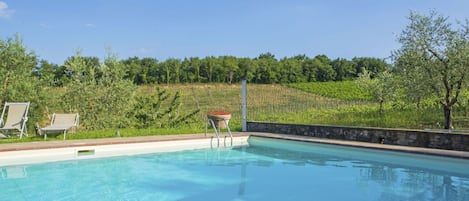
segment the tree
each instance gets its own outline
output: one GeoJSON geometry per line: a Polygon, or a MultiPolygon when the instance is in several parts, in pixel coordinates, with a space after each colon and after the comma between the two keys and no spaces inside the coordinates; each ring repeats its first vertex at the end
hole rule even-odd
{"type": "Polygon", "coordinates": [[[61,85],[57,78],[61,76],[61,72],[58,72],[59,68],[59,66],[55,64],[49,63],[49,62],[45,60],[41,60],[39,66],[37,66],[34,70],[34,75],[38,77],[46,86],[59,86],[61,85]]]}
{"type": "Polygon", "coordinates": [[[278,70],[278,62],[274,55],[270,53],[263,53],[265,54],[261,54],[258,58],[254,59],[255,67],[256,65],[256,70],[254,80],[255,83],[262,83],[267,84],[276,83],[278,82],[277,78],[278,70]]]}
{"type": "Polygon", "coordinates": [[[316,59],[308,58],[302,63],[302,72],[307,82],[313,82],[317,81],[316,76],[318,70],[317,68],[316,61],[317,61],[316,59]]]}
{"type": "Polygon", "coordinates": [[[353,62],[351,62],[345,59],[341,58],[338,58],[332,61],[332,66],[335,72],[336,72],[336,76],[335,81],[339,81],[348,80],[355,78],[356,78],[357,74],[356,68],[354,68],[353,62]]]}
{"type": "Polygon", "coordinates": [[[191,57],[190,60],[190,65],[191,73],[189,77],[190,77],[190,82],[195,82],[200,83],[202,80],[203,79],[200,74],[201,74],[201,60],[197,57],[191,57]]]}
{"type": "Polygon", "coordinates": [[[150,58],[146,57],[148,58],[143,58],[140,60],[140,64],[142,69],[142,74],[147,74],[145,75],[138,75],[141,76],[143,78],[145,78],[145,84],[155,83],[159,82],[159,76],[161,73],[161,69],[159,68],[159,64],[157,59],[155,58],[150,58]]]}
{"type": "Polygon", "coordinates": [[[192,82],[191,77],[192,74],[191,63],[189,59],[190,58],[184,58],[181,63],[181,67],[180,68],[182,73],[181,74],[180,82],[183,83],[190,83],[192,82]]]}
{"type": "Polygon", "coordinates": [[[140,85],[146,84],[155,83],[158,81],[159,72],[158,65],[158,61],[154,58],[144,58],[140,59],[137,57],[132,57],[122,61],[125,65],[126,70],[126,74],[124,78],[133,81],[135,84],[140,85]]]}
{"type": "Polygon", "coordinates": [[[161,64],[163,82],[166,82],[166,84],[175,83],[179,83],[180,65],[181,64],[179,60],[177,59],[171,58],[169,59],[168,59],[162,63],[161,64]]]}
{"type": "Polygon", "coordinates": [[[371,76],[371,72],[365,69],[364,68],[356,81],[359,87],[365,90],[370,94],[373,99],[379,103],[379,113],[383,115],[383,106],[385,102],[393,97],[395,93],[395,86],[393,77],[391,73],[387,71],[379,72],[373,79],[371,76]]]}
{"type": "MultiPolygon", "coordinates": [[[[97,79],[102,76],[102,71],[101,73],[99,58],[95,57],[86,57],[74,55],[74,56],[67,58],[67,59],[64,63],[64,65],[59,68],[59,75],[56,77],[61,80],[59,80],[60,85],[64,86],[71,82],[73,78],[72,77],[78,73],[78,72],[84,74],[82,75],[87,75],[91,74],[97,79]],[[75,69],[71,68],[71,63],[74,63],[77,59],[79,63],[80,61],[83,65],[79,72],[75,69]]],[[[78,50],[76,51],[81,53],[82,50],[78,50]]],[[[84,77],[86,76],[82,76],[82,78],[84,77]]]]}
{"type": "Polygon", "coordinates": [[[332,81],[335,79],[336,75],[336,73],[332,67],[331,63],[332,63],[330,59],[327,56],[323,55],[317,55],[313,60],[313,64],[317,70],[316,73],[316,80],[321,82],[332,81]]]}
{"type": "Polygon", "coordinates": [[[223,66],[226,71],[226,72],[228,75],[228,83],[230,84],[233,82],[235,73],[239,70],[238,61],[236,57],[232,56],[223,56],[222,59],[223,66]]]}
{"type": "Polygon", "coordinates": [[[249,58],[240,58],[239,61],[239,70],[236,77],[237,77],[238,80],[244,80],[250,81],[252,80],[254,76],[254,71],[255,73],[257,66],[256,68],[255,62],[254,62],[249,58]]]}
{"type": "Polygon", "coordinates": [[[452,120],[452,108],[457,102],[464,87],[467,87],[467,81],[469,70],[469,28],[467,20],[465,25],[458,29],[448,22],[448,18],[438,14],[434,10],[428,15],[421,15],[412,11],[409,18],[410,23],[402,32],[398,39],[401,44],[401,48],[393,52],[393,58],[396,67],[401,74],[402,78],[406,80],[411,85],[403,87],[419,86],[421,88],[429,88],[432,94],[427,94],[428,96],[432,95],[437,97],[439,103],[443,109],[444,121],[444,129],[453,129],[452,120]],[[415,77],[413,75],[420,75],[415,77]]]}
{"type": "Polygon", "coordinates": [[[362,70],[366,70],[370,72],[371,72],[371,77],[375,76],[381,72],[386,71],[386,69],[390,66],[383,59],[366,57],[356,57],[352,59],[352,62],[355,63],[355,67],[357,74],[358,74],[362,73],[362,70]]]}
{"type": "Polygon", "coordinates": [[[297,58],[285,58],[280,60],[280,73],[278,73],[279,79],[278,77],[278,81],[281,83],[288,83],[303,82],[307,81],[303,74],[302,70],[301,60],[303,59],[297,59],[300,57],[295,57],[297,58]]]}
{"type": "Polygon", "coordinates": [[[216,65],[216,58],[212,56],[208,57],[208,56],[202,60],[201,69],[201,73],[206,79],[209,83],[214,81],[216,65]]]}

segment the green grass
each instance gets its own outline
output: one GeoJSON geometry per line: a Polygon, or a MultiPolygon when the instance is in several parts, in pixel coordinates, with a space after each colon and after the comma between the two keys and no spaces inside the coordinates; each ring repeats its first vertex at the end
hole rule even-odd
{"type": "MultiPolygon", "coordinates": [[[[441,121],[438,115],[431,114],[431,112],[423,110],[412,110],[408,109],[402,110],[395,110],[387,106],[382,114],[379,113],[377,105],[363,105],[361,106],[349,106],[326,109],[320,109],[314,108],[301,112],[282,113],[275,116],[265,116],[258,119],[261,121],[269,121],[287,123],[315,124],[351,126],[372,127],[399,128],[421,129],[426,128],[437,128],[441,121]]],[[[467,123],[463,122],[457,122],[455,126],[467,126],[467,123]]]]}
{"type": "MultiPolygon", "coordinates": [[[[104,138],[125,137],[148,136],[170,135],[181,134],[198,134],[205,133],[205,129],[195,128],[181,128],[173,129],[175,128],[141,129],[127,128],[125,129],[111,129],[107,130],[85,131],[80,131],[76,133],[67,133],[66,140],[81,139],[93,139],[104,138]],[[119,136],[115,135],[119,131],[119,136]]],[[[28,142],[40,141],[44,141],[44,137],[32,134],[28,136],[24,136],[22,140],[14,136],[0,140],[0,143],[28,142]]],[[[56,134],[48,134],[47,139],[49,141],[59,140],[63,140],[63,134],[58,133],[56,134]]],[[[213,132],[210,129],[209,132],[213,132]]]]}
{"type": "Polygon", "coordinates": [[[357,86],[356,81],[343,81],[339,82],[320,82],[300,83],[296,83],[288,84],[288,86],[294,88],[307,92],[331,98],[336,98],[341,100],[354,101],[366,101],[371,100],[371,96],[366,92],[357,86]]]}

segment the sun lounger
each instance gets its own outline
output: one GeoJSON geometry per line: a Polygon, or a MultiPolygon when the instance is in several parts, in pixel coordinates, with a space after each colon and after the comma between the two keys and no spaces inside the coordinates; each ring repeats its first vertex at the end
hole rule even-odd
{"type": "Polygon", "coordinates": [[[58,114],[54,113],[52,116],[51,123],[50,125],[43,128],[41,128],[41,130],[44,135],[44,139],[47,139],[47,133],[50,132],[63,132],[64,136],[64,140],[66,139],[66,135],[68,130],[73,129],[71,128],[76,129],[78,126],[79,120],[79,116],[77,113],[73,114],[58,114]]]}
{"type": "Polygon", "coordinates": [[[29,108],[30,103],[28,102],[6,102],[4,106],[0,120],[0,133],[4,134],[5,136],[9,135],[15,131],[19,132],[20,138],[21,139],[23,135],[27,136],[27,132],[26,123],[28,119],[27,116],[29,108]]]}

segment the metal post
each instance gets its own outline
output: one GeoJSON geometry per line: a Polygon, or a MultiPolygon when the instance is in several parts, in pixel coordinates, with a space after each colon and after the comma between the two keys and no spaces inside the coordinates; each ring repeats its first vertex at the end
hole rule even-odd
{"type": "Polygon", "coordinates": [[[242,132],[246,132],[247,130],[247,82],[246,80],[242,80],[242,132]]]}

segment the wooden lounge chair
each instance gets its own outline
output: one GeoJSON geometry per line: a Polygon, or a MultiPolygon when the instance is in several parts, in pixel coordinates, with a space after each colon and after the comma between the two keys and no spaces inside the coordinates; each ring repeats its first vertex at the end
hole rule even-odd
{"type": "Polygon", "coordinates": [[[52,116],[51,123],[50,125],[43,128],[41,128],[41,130],[44,135],[44,139],[47,139],[47,132],[63,132],[64,136],[64,140],[66,139],[66,135],[68,130],[73,129],[77,129],[79,121],[79,117],[78,113],[70,114],[58,114],[54,113],[52,116]]]}
{"type": "Polygon", "coordinates": [[[30,103],[28,102],[6,102],[3,109],[2,114],[0,118],[0,132],[5,135],[9,135],[15,131],[19,132],[20,138],[21,139],[23,135],[27,136],[27,132],[26,123],[28,119],[27,116],[29,108],[30,103]],[[8,112],[7,110],[8,107],[8,112]]]}

